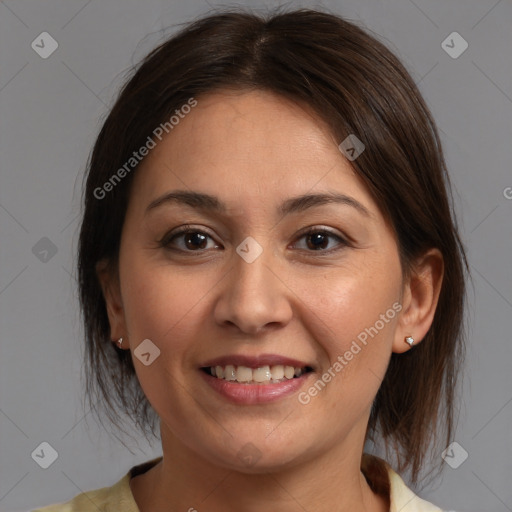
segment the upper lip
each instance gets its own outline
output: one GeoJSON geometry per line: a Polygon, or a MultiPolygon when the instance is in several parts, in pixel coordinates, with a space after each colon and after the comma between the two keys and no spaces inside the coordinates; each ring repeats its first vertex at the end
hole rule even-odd
{"type": "Polygon", "coordinates": [[[305,367],[312,368],[312,366],[302,361],[284,356],[275,354],[263,354],[256,356],[252,356],[236,354],[219,357],[205,361],[200,367],[224,366],[228,365],[241,366],[245,366],[251,368],[257,368],[265,366],[273,366],[277,365],[290,366],[298,368],[303,368],[305,367]]]}

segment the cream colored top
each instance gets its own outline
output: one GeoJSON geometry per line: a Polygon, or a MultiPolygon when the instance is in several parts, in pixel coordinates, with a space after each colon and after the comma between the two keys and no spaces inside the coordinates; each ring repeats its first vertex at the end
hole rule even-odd
{"type": "MultiPolygon", "coordinates": [[[[33,512],[140,512],[132,493],[129,483],[131,478],[148,470],[159,462],[163,457],[159,457],[133,467],[114,485],[82,493],[65,503],[56,504],[33,510],[33,512]]],[[[440,508],[419,498],[407,487],[401,478],[384,460],[368,454],[363,454],[363,461],[362,470],[370,484],[378,478],[378,473],[387,474],[387,482],[381,481],[379,485],[384,485],[384,492],[389,495],[390,503],[390,512],[443,512],[440,508]]]]}

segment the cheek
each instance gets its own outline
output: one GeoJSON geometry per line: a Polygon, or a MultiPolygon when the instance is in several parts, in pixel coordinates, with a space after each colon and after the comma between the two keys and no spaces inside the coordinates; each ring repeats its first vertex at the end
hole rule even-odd
{"type": "Polygon", "coordinates": [[[187,409],[187,394],[183,395],[182,390],[183,375],[190,353],[191,340],[196,339],[202,323],[199,317],[201,300],[209,288],[205,280],[195,279],[191,282],[190,275],[186,276],[169,265],[156,264],[142,254],[138,257],[134,254],[125,259],[121,272],[123,303],[127,332],[133,356],[133,360],[138,380],[147,398],[160,417],[170,417],[171,411],[187,409]],[[137,347],[144,339],[149,339],[160,351],[157,357],[147,366],[137,356],[137,347]]]}
{"type": "Polygon", "coordinates": [[[175,368],[188,364],[188,358],[192,356],[191,341],[205,335],[201,328],[208,320],[208,313],[204,306],[210,293],[214,293],[219,276],[207,268],[180,268],[175,265],[153,261],[141,252],[137,256],[135,250],[125,259],[121,277],[124,313],[128,336],[134,343],[134,347],[147,337],[158,346],[164,356],[171,354],[178,357],[168,357],[166,363],[175,368]]]}
{"type": "MultiPolygon", "coordinates": [[[[356,338],[360,333],[373,326],[377,322],[377,330],[389,332],[391,326],[395,323],[396,312],[392,305],[399,300],[399,289],[400,274],[390,269],[385,272],[368,266],[364,268],[353,268],[349,270],[333,271],[326,279],[322,280],[321,286],[311,287],[311,282],[304,281],[301,285],[302,290],[300,296],[312,316],[317,317],[330,331],[332,335],[341,342],[356,338]],[[381,315],[386,315],[382,325],[381,315]]],[[[343,342],[340,347],[343,348],[343,342]]]]}
{"type": "Polygon", "coordinates": [[[377,391],[388,364],[399,313],[401,306],[399,302],[401,277],[400,265],[391,256],[386,258],[365,259],[365,265],[355,265],[350,268],[332,270],[325,279],[316,280],[322,285],[313,288],[306,277],[300,285],[300,295],[304,303],[303,318],[308,318],[308,329],[312,332],[325,357],[326,366],[321,369],[342,378],[332,378],[336,383],[331,389],[339,389],[341,385],[345,394],[344,403],[352,397],[373,396],[377,391]]]}

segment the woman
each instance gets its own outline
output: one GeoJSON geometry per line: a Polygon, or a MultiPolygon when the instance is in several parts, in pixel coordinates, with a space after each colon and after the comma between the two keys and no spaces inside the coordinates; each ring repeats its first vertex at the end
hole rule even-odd
{"type": "Polygon", "coordinates": [[[240,11],[216,14],[194,22],[149,54],[123,89],[98,136],[89,164],[79,250],[79,280],[88,356],[88,396],[100,396],[113,423],[123,431],[118,410],[126,411],[145,432],[159,420],[163,456],[131,469],[118,483],[39,510],[210,511],[243,510],[306,511],[440,511],[414,494],[385,460],[363,452],[367,440],[386,450],[398,472],[410,470],[410,480],[416,484],[430,452],[437,456],[449,443],[454,430],[456,377],[463,353],[462,323],[467,265],[449,200],[449,181],[435,124],[411,77],[392,53],[360,28],[336,16],[311,10],[301,10],[262,17],[240,11]]]}

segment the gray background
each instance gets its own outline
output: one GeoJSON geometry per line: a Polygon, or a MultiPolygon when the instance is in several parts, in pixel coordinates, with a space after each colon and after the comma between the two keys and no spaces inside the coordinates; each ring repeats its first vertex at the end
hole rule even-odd
{"type": "MultiPolygon", "coordinates": [[[[85,162],[101,121],[122,81],[123,72],[160,41],[162,29],[191,19],[221,4],[197,0],[187,2],[118,0],[67,1],[7,0],[0,2],[0,138],[2,181],[0,192],[0,306],[1,310],[0,407],[0,511],[20,511],[68,499],[82,491],[114,484],[131,466],[160,454],[159,442],[150,447],[143,439],[131,454],[82,407],[81,336],[74,276],[75,255],[80,209],[80,185],[85,162]],[[43,30],[49,32],[60,46],[48,59],[42,59],[30,45],[43,30]],[[45,440],[58,451],[58,459],[47,469],[39,468],[30,454],[45,440]],[[43,236],[51,240],[58,252],[45,254],[33,248],[43,236]]],[[[474,281],[468,310],[469,350],[460,424],[455,439],[469,454],[468,459],[456,470],[445,464],[444,476],[420,491],[420,495],[446,509],[494,512],[512,511],[512,408],[510,319],[512,315],[512,274],[509,263],[512,246],[512,172],[512,2],[505,0],[386,0],[339,0],[319,3],[289,2],[289,6],[325,7],[360,22],[379,35],[404,62],[418,83],[439,125],[454,186],[462,236],[468,250],[474,281]],[[461,56],[453,60],[440,45],[451,32],[458,31],[470,46],[461,56]]],[[[279,3],[251,1],[246,4],[258,8],[279,3]]]]}

